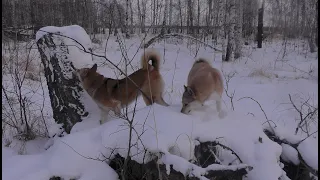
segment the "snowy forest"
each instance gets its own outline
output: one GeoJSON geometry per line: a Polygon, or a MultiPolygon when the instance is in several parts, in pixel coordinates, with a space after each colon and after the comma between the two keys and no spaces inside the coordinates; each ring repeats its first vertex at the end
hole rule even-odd
{"type": "MultiPolygon", "coordinates": [[[[318,180],[318,0],[22,0],[2,0],[2,179],[7,180],[33,179],[46,180],[141,180],[188,179],[197,180],[318,180]],[[196,90],[190,90],[191,79],[196,77],[194,67],[203,60],[218,73],[212,82],[213,89],[221,89],[220,100],[209,96],[198,106],[186,113],[182,109],[187,105],[185,97],[188,93],[194,100],[209,90],[212,84],[198,86],[196,90]],[[119,114],[115,112],[103,114],[111,100],[101,100],[108,97],[124,99],[129,95],[128,86],[137,94],[131,103],[121,106],[119,114]],[[162,84],[156,88],[165,104],[153,102],[154,95],[147,97],[142,81],[133,79],[135,72],[153,90],[151,73],[156,73],[162,84]],[[148,64],[150,76],[142,75],[144,54],[150,50],[156,52],[159,59],[156,63],[148,64]],[[111,88],[121,90],[122,94],[111,93],[105,89],[102,97],[94,96],[99,89],[91,89],[94,83],[107,88],[109,81],[119,83],[111,88]],[[86,83],[81,72],[88,76],[93,69],[104,80],[92,79],[86,83]],[[129,83],[124,86],[118,85],[123,80],[129,83]]],[[[196,83],[207,82],[204,75],[196,83]]],[[[204,68],[197,73],[205,73],[204,68]]]]}

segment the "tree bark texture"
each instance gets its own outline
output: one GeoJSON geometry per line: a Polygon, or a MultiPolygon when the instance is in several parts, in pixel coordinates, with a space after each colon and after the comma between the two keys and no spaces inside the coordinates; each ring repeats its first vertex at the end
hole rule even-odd
{"type": "Polygon", "coordinates": [[[79,99],[81,94],[80,94],[83,90],[79,82],[78,78],[74,77],[72,73],[73,73],[74,69],[72,62],[68,58],[69,51],[67,46],[63,41],[62,37],[57,36],[50,33],[43,36],[37,42],[38,50],[40,54],[42,63],[44,67],[45,75],[49,92],[49,95],[53,112],[53,117],[58,124],[62,124],[65,131],[69,133],[74,124],[82,121],[82,118],[88,116],[89,113],[86,111],[84,106],[79,99]]]}
{"type": "MultiPolygon", "coordinates": [[[[191,177],[188,175],[184,176],[181,172],[174,170],[172,165],[170,165],[170,174],[167,174],[167,170],[166,165],[162,164],[157,164],[157,158],[145,164],[140,164],[135,161],[130,159],[127,167],[125,177],[122,177],[121,173],[123,170],[123,164],[126,159],[117,154],[110,160],[110,167],[114,169],[117,173],[121,179],[132,180],[140,179],[151,180],[159,179],[176,180],[198,180],[199,178],[195,177],[191,177]]],[[[243,176],[247,174],[253,168],[249,166],[245,166],[236,170],[227,169],[221,170],[211,170],[201,177],[205,177],[209,179],[220,180],[242,180],[243,176]]],[[[215,151],[215,146],[218,145],[214,142],[205,142],[195,147],[195,154],[197,157],[197,161],[196,165],[204,168],[212,164],[217,164],[216,159],[212,156],[211,151],[215,151]]]]}

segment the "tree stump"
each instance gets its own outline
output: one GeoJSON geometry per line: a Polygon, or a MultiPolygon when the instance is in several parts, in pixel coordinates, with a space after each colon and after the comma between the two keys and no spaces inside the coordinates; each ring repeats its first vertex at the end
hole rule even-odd
{"type": "MultiPolygon", "coordinates": [[[[67,37],[59,36],[60,32],[55,33],[49,33],[45,34],[37,40],[37,45],[41,58],[44,69],[46,79],[53,112],[53,117],[58,124],[62,124],[65,132],[69,133],[74,124],[78,122],[81,122],[83,118],[88,116],[89,112],[87,112],[83,103],[80,99],[81,93],[84,91],[79,82],[78,78],[73,75],[74,67],[72,62],[69,58],[69,47],[65,44],[65,38],[67,37]]],[[[40,29],[38,32],[42,30],[40,29]]]]}

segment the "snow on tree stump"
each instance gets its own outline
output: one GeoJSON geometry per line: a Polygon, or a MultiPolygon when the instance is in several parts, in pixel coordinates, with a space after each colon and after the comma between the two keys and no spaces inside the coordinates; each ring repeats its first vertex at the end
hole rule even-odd
{"type": "MultiPolygon", "coordinates": [[[[169,167],[168,164],[157,164],[158,159],[157,158],[145,164],[140,164],[133,160],[129,159],[127,169],[124,171],[123,166],[125,159],[118,154],[115,155],[111,160],[109,166],[115,170],[121,179],[132,180],[139,179],[152,180],[157,179],[180,180],[195,180],[209,178],[207,179],[224,180],[242,180],[247,173],[252,170],[252,167],[245,164],[231,165],[228,166],[219,164],[214,156],[209,151],[215,151],[215,147],[222,144],[215,142],[204,142],[195,147],[195,154],[198,161],[194,164],[185,160],[179,162],[184,162],[189,169],[187,172],[183,173],[175,170],[172,164],[169,167]],[[200,176],[199,172],[201,171],[205,171],[200,176]],[[205,169],[210,166],[214,168],[205,169]]],[[[162,153],[162,156],[168,156],[166,158],[174,157],[181,160],[182,158],[172,154],[168,155],[162,153]]]]}
{"type": "Polygon", "coordinates": [[[89,113],[83,101],[84,91],[77,77],[73,75],[74,67],[80,68],[86,65],[92,64],[91,55],[81,51],[82,48],[87,48],[91,46],[91,42],[89,37],[83,28],[74,24],[73,26],[57,27],[50,26],[42,28],[36,33],[36,40],[42,63],[44,67],[44,71],[46,79],[53,112],[53,117],[57,123],[62,125],[66,133],[70,133],[72,126],[81,121],[90,114],[89,113]]]}

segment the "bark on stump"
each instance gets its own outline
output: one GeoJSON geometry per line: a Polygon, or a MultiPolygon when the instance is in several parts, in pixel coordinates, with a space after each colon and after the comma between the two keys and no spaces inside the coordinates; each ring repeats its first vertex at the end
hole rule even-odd
{"type": "MultiPolygon", "coordinates": [[[[123,166],[125,159],[118,154],[116,154],[113,159],[111,159],[109,166],[115,170],[121,179],[132,180],[140,179],[145,180],[151,180],[160,179],[159,176],[163,179],[174,180],[197,180],[200,178],[194,177],[189,177],[187,174],[186,178],[182,173],[177,171],[173,169],[172,165],[170,165],[170,173],[168,176],[167,172],[166,165],[163,164],[157,165],[157,159],[151,161],[145,164],[140,164],[133,160],[129,159],[127,169],[123,171],[123,166]],[[122,177],[123,172],[125,172],[124,177],[122,177]]],[[[220,180],[242,180],[244,176],[253,168],[249,166],[246,168],[240,168],[236,170],[224,169],[226,170],[210,170],[203,176],[209,179],[220,180]]],[[[211,154],[208,149],[215,151],[216,142],[205,142],[195,147],[195,153],[197,160],[196,165],[204,168],[212,164],[217,164],[216,160],[211,154]]]]}
{"type": "Polygon", "coordinates": [[[84,106],[79,99],[81,94],[80,94],[83,90],[79,82],[78,78],[74,77],[72,73],[74,69],[72,62],[68,58],[69,51],[67,46],[64,42],[63,37],[50,33],[42,36],[37,42],[38,49],[44,69],[46,79],[53,112],[53,117],[58,124],[62,124],[65,132],[69,133],[74,124],[82,121],[82,118],[88,116],[89,113],[86,111],[84,106]]]}

